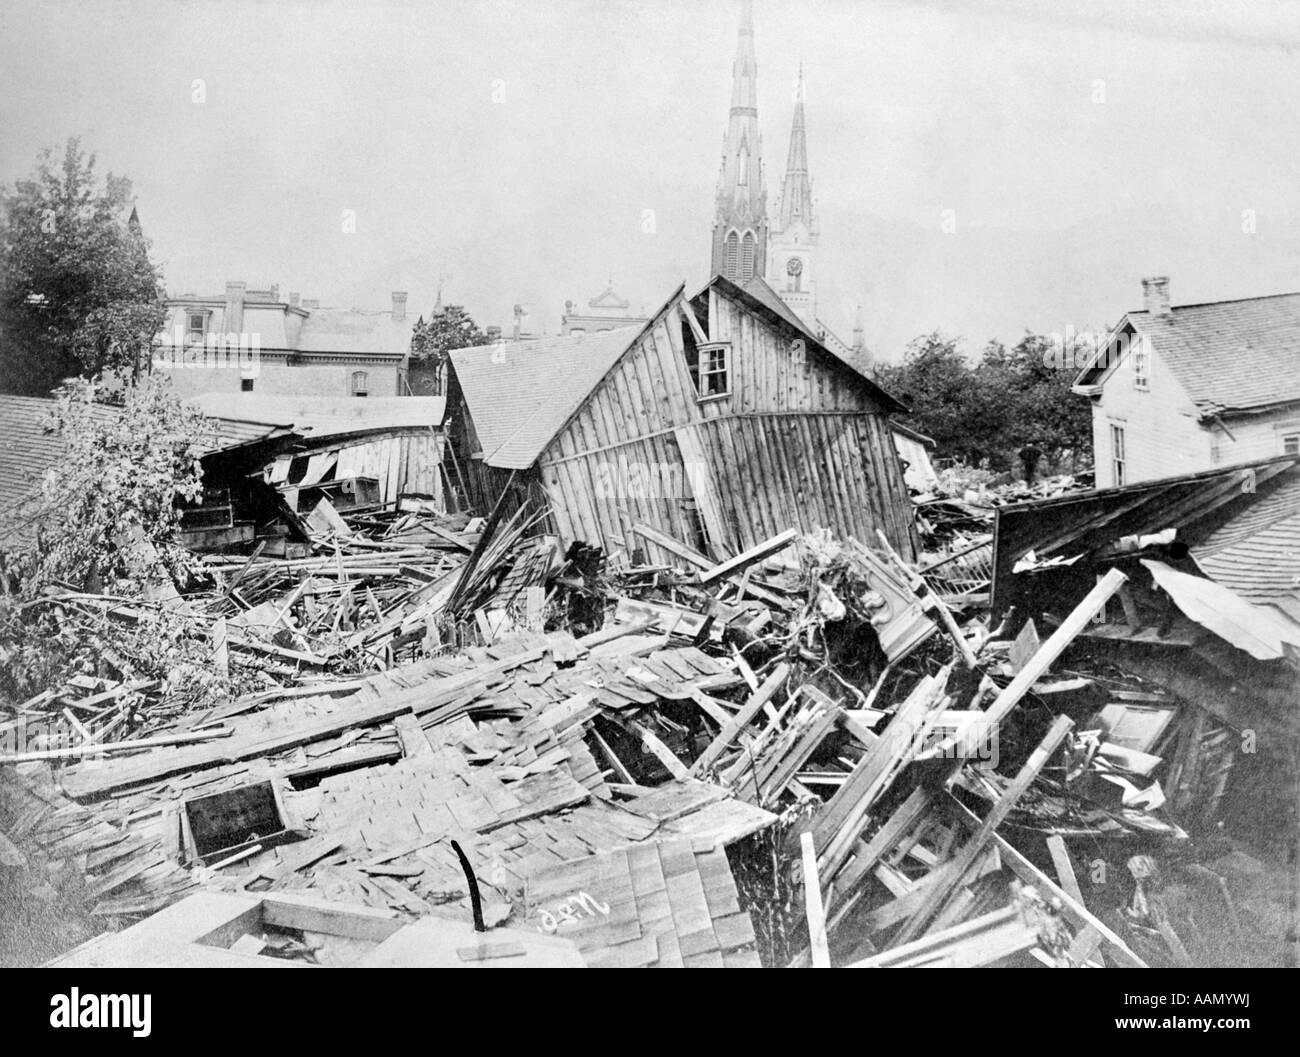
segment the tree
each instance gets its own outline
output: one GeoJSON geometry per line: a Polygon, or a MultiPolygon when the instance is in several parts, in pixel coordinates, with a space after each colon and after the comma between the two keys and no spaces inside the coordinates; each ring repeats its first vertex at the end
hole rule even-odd
{"type": "Polygon", "coordinates": [[[972,390],[972,371],[958,340],[933,332],[909,342],[902,366],[881,366],[877,376],[883,387],[910,408],[910,414],[900,417],[909,425],[935,440],[939,455],[959,458],[975,464],[990,454],[991,409],[972,390]]]}
{"type": "Polygon", "coordinates": [[[180,516],[176,503],[197,501],[202,494],[198,439],[205,431],[203,415],[185,406],[169,392],[166,383],[152,380],[126,389],[120,409],[94,403],[94,385],[80,381],[58,391],[51,424],[65,441],[65,452],[43,480],[35,511],[29,515],[35,526],[36,543],[22,589],[29,595],[56,580],[80,586],[99,581],[107,586],[122,581],[145,581],[157,571],[153,564],[160,558],[171,574],[183,573],[191,559],[178,542],[180,516]]]}
{"type": "Polygon", "coordinates": [[[1087,401],[1070,392],[1074,372],[1053,366],[1060,361],[1048,337],[1027,333],[1012,349],[995,340],[988,343],[978,364],[971,364],[958,341],[935,332],[910,342],[902,365],[881,367],[876,374],[882,385],[911,409],[903,421],[936,441],[938,455],[1001,471],[1017,465],[1019,452],[1034,448],[1051,464],[1067,458],[1073,466],[1090,449],[1091,415],[1087,401]]]}
{"type": "Polygon", "coordinates": [[[0,386],[4,390],[44,394],[68,376],[128,371],[134,374],[165,318],[159,272],[148,256],[148,245],[133,214],[130,180],[109,173],[101,183],[95,173],[95,157],[85,155],[75,138],[68,140],[60,162],[48,149],[41,154],[34,177],[17,182],[13,191],[3,193],[0,244],[0,386]]]}
{"type": "Polygon", "coordinates": [[[413,329],[411,345],[412,374],[429,379],[428,387],[434,393],[441,392],[440,381],[449,351],[486,344],[489,340],[461,305],[448,305],[434,313],[427,323],[421,318],[413,329]]]}
{"type": "MultiPolygon", "coordinates": [[[[1071,392],[1075,372],[1054,365],[1061,359],[1055,356],[1051,339],[1027,332],[1016,345],[1008,351],[1000,342],[989,342],[977,371],[983,378],[983,389],[1003,394],[1005,404],[1005,426],[1001,440],[1003,449],[1013,453],[1025,448],[1038,449],[1051,463],[1067,459],[1073,465],[1077,464],[1079,456],[1091,450],[1091,411],[1087,400],[1071,392]]],[[[1074,362],[1072,355],[1066,355],[1065,363],[1074,362]]]]}

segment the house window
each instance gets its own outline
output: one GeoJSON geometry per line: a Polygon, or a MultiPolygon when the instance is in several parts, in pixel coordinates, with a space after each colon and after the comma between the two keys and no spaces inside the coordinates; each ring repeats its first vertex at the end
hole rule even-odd
{"type": "Polygon", "coordinates": [[[1288,455],[1300,455],[1300,433],[1286,435],[1282,436],[1283,454],[1288,455]]]}
{"type": "Polygon", "coordinates": [[[1117,487],[1126,485],[1126,468],[1125,435],[1124,427],[1113,424],[1110,426],[1112,457],[1113,485],[1117,487]]]}
{"type": "Polygon", "coordinates": [[[187,346],[193,344],[202,344],[205,340],[207,321],[207,313],[203,312],[187,311],[186,316],[186,329],[185,342],[187,346]]]}
{"type": "Polygon", "coordinates": [[[250,378],[243,378],[241,381],[241,392],[254,392],[254,379],[250,378]]]}
{"type": "Polygon", "coordinates": [[[698,399],[704,399],[725,396],[730,393],[728,354],[731,346],[727,343],[712,343],[700,346],[698,365],[699,378],[698,387],[698,399]]]}
{"type": "Polygon", "coordinates": [[[1132,359],[1135,387],[1141,390],[1149,390],[1149,372],[1150,368],[1149,351],[1145,339],[1140,337],[1132,346],[1132,359]]]}
{"type": "Polygon", "coordinates": [[[362,371],[354,371],[351,376],[351,392],[354,397],[367,397],[369,391],[368,376],[368,372],[362,371]]]}

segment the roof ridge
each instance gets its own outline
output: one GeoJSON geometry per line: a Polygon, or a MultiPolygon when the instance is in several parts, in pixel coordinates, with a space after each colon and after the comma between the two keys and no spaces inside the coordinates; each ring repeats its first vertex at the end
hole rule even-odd
{"type": "MultiPolygon", "coordinates": [[[[1176,305],[1171,306],[1171,312],[1194,308],[1216,307],[1216,306],[1268,300],[1289,297],[1300,297],[1300,290],[1264,295],[1176,305]]],[[[1125,315],[1132,316],[1138,315],[1145,316],[1151,316],[1150,310],[1143,308],[1126,311],[1125,315]]]]}

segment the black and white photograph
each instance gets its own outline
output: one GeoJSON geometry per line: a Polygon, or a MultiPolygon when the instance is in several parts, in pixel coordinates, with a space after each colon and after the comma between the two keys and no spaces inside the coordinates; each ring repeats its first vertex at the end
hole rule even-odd
{"type": "MultiPolygon", "coordinates": [[[[1300,3],[1283,0],[0,0],[0,966],[31,969],[36,1027],[93,1045],[93,1028],[165,1042],[199,997],[172,968],[1150,968],[1156,976],[1085,979],[1088,991],[972,977],[986,1013],[1042,994],[1081,1033],[1250,1033],[1252,992],[1224,970],[1300,967],[1300,3]]],[[[900,984],[894,1031],[944,1017],[947,999],[900,984]]],[[[384,992],[379,977],[349,975],[311,996],[384,992]]],[[[203,1001],[250,991],[225,974],[203,1001]]]]}

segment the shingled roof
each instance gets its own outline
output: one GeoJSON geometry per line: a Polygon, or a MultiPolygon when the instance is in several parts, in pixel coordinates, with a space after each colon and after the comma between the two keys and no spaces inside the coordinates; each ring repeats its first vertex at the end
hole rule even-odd
{"type": "Polygon", "coordinates": [[[1193,556],[1207,575],[1253,604],[1273,607],[1300,625],[1300,554],[1295,545],[1300,536],[1300,469],[1292,469],[1270,482],[1254,497],[1247,497],[1246,507],[1193,548],[1193,556]]]}
{"type": "Polygon", "coordinates": [[[640,333],[640,327],[626,327],[613,330],[549,338],[533,341],[472,347],[451,351],[451,358],[488,465],[511,469],[528,468],[640,333]]]}
{"type": "MultiPolygon", "coordinates": [[[[1167,365],[1188,395],[1206,417],[1217,414],[1248,411],[1300,401],[1300,292],[1245,299],[1173,307],[1165,317],[1146,311],[1129,311],[1116,333],[1130,323],[1139,334],[1149,340],[1155,353],[1167,365]]],[[[1104,356],[1088,368],[1077,378],[1080,385],[1096,384],[1106,370],[1104,356]]]]}
{"type": "MultiPolygon", "coordinates": [[[[50,425],[55,402],[52,398],[0,394],[0,419],[5,425],[0,445],[0,546],[14,546],[26,540],[29,529],[22,512],[25,505],[37,492],[40,480],[63,454],[65,441],[50,425]]],[[[118,414],[117,409],[106,405],[95,405],[93,412],[107,417],[118,414]]]]}

